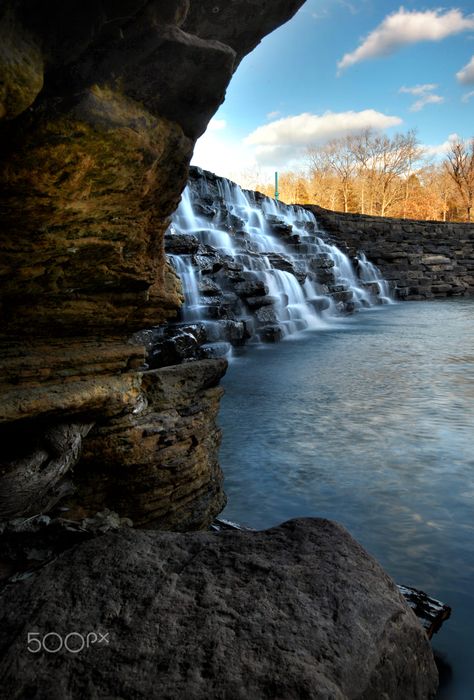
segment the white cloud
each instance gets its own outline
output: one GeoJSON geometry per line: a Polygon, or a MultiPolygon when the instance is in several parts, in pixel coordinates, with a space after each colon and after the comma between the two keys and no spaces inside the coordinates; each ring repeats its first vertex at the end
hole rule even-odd
{"type": "Polygon", "coordinates": [[[345,54],[337,64],[340,71],[361,61],[376,57],[390,55],[403,46],[423,41],[438,41],[455,34],[474,28],[474,15],[463,15],[459,9],[453,9],[444,12],[440,9],[422,11],[410,10],[401,7],[398,11],[387,16],[363,41],[355,51],[345,54]]]}
{"type": "Polygon", "coordinates": [[[219,131],[224,129],[228,126],[226,120],[213,118],[210,121],[207,128],[207,131],[219,131]]]}
{"type": "Polygon", "coordinates": [[[269,165],[291,167],[303,159],[308,146],[369,128],[381,130],[402,124],[400,117],[386,115],[371,109],[358,112],[351,111],[338,113],[328,112],[321,115],[306,113],[281,119],[266,125],[261,125],[244,139],[244,145],[255,147],[255,155],[257,162],[263,165],[269,165]]]}
{"type": "Polygon", "coordinates": [[[416,96],[419,95],[423,95],[428,92],[431,92],[439,86],[436,84],[421,84],[423,85],[418,85],[411,87],[406,87],[404,86],[399,89],[399,93],[404,93],[411,94],[416,96]]]}
{"type": "Polygon", "coordinates": [[[433,94],[429,94],[422,97],[418,100],[413,103],[410,108],[410,111],[415,112],[421,111],[426,105],[431,104],[439,104],[444,102],[444,97],[437,95],[433,94]]]}
{"type": "Polygon", "coordinates": [[[371,127],[378,129],[383,129],[398,125],[403,121],[398,117],[386,115],[371,109],[358,112],[351,111],[338,113],[328,112],[321,115],[306,113],[295,116],[287,117],[259,127],[246,137],[245,143],[252,145],[305,145],[309,143],[325,141],[349,133],[371,127]]]}
{"type": "Polygon", "coordinates": [[[419,97],[410,107],[410,111],[416,112],[422,110],[427,104],[438,104],[444,102],[444,97],[432,93],[438,86],[437,84],[423,84],[410,87],[403,86],[399,89],[399,93],[404,93],[419,97]]]}
{"type": "Polygon", "coordinates": [[[277,110],[267,113],[267,119],[271,120],[275,119],[280,116],[281,112],[277,110]]]}
{"type": "Polygon", "coordinates": [[[232,133],[225,135],[221,129],[208,128],[204,135],[197,141],[193,155],[192,164],[213,172],[221,176],[234,178],[235,173],[252,168],[257,168],[257,163],[252,149],[246,146],[239,140],[233,137],[232,133]]]}
{"type": "Polygon", "coordinates": [[[250,172],[264,178],[271,178],[275,168],[296,169],[304,167],[307,146],[317,143],[324,143],[331,139],[368,128],[380,130],[400,125],[402,121],[399,117],[386,115],[371,109],[358,112],[327,113],[320,115],[307,113],[280,119],[258,127],[243,140],[236,137],[229,126],[225,128],[213,125],[212,120],[206,132],[196,143],[192,163],[217,174],[239,181],[243,172],[247,178],[250,172]]]}
{"type": "Polygon", "coordinates": [[[462,99],[462,102],[467,103],[469,102],[472,97],[474,97],[474,90],[464,94],[461,99],[462,99]]]}
{"type": "Polygon", "coordinates": [[[453,133],[448,136],[447,140],[440,144],[436,145],[428,145],[423,147],[424,153],[427,157],[437,157],[446,155],[449,151],[453,142],[459,140],[459,137],[457,133],[453,133]]]}
{"type": "Polygon", "coordinates": [[[469,84],[474,83],[474,54],[469,62],[469,63],[464,66],[460,71],[455,74],[459,82],[463,84],[469,84]]]}

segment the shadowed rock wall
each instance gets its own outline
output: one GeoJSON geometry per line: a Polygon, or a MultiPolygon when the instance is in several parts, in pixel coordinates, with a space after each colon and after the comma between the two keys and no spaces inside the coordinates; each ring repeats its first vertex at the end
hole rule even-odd
{"type": "MultiPolygon", "coordinates": [[[[117,445],[140,439],[138,425],[154,422],[149,396],[162,379],[155,373],[144,374],[144,351],[127,340],[134,332],[164,322],[175,315],[182,302],[180,283],[164,257],[163,236],[186,181],[194,143],[221,102],[228,83],[241,58],[269,32],[292,16],[304,0],[236,0],[224,4],[199,0],[6,0],[0,7],[0,349],[1,426],[0,487],[8,496],[0,499],[0,519],[49,509],[81,485],[78,501],[85,510],[107,506],[115,474],[113,466],[120,467],[120,489],[129,479],[142,496],[132,515],[139,521],[183,527],[201,525],[222,508],[223,496],[216,487],[216,438],[205,444],[196,423],[192,446],[181,451],[180,475],[160,490],[161,451],[150,448],[136,470],[117,445]],[[86,462],[71,471],[89,440],[97,456],[107,451],[108,489],[88,505],[81,474],[86,462]],[[188,505],[178,518],[174,505],[167,520],[165,505],[186,497],[188,505]],[[147,493],[155,505],[146,509],[147,493]]],[[[219,363],[197,391],[196,402],[213,436],[218,391],[211,400],[199,394],[217,383],[225,368],[219,363]]],[[[183,393],[174,409],[192,401],[192,383],[189,377],[182,380],[183,393]]],[[[173,435],[187,432],[186,419],[181,414],[182,424],[169,429],[173,435]]],[[[168,428],[159,407],[156,423],[165,434],[168,428]]],[[[86,458],[90,490],[91,462],[86,458]]],[[[123,502],[115,495],[112,504],[123,502]]]]}
{"type": "Polygon", "coordinates": [[[398,297],[409,300],[418,300],[451,296],[474,295],[474,224],[468,224],[432,221],[420,221],[377,217],[355,214],[345,214],[326,210],[310,204],[307,209],[312,211],[337,244],[346,249],[349,254],[354,255],[360,250],[364,251],[369,259],[379,267],[385,278],[396,283],[398,297]]]}

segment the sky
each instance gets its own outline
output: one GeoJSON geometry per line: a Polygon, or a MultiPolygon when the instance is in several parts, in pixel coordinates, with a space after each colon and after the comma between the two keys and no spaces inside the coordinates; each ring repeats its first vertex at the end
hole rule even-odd
{"type": "Polygon", "coordinates": [[[270,181],[275,170],[305,169],[308,147],[323,144],[331,139],[372,126],[388,135],[415,129],[428,157],[441,159],[452,139],[474,137],[474,0],[441,6],[437,3],[407,0],[403,5],[387,0],[308,0],[290,21],[262,40],[261,44],[241,62],[228,88],[226,98],[196,146],[192,163],[238,181],[257,179],[261,182],[270,181]]]}

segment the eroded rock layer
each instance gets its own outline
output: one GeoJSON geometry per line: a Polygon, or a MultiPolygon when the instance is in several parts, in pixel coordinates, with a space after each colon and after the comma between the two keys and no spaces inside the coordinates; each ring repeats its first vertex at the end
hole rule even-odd
{"type": "Polygon", "coordinates": [[[434,697],[438,676],[426,634],[390,578],[341,526],[322,519],[293,520],[268,531],[176,534],[127,530],[99,537],[65,553],[22,582],[9,585],[0,599],[0,672],[6,697],[58,700],[92,697],[149,698],[199,700],[264,698],[330,700],[427,700],[434,697]],[[25,629],[35,633],[28,653],[25,629]],[[96,641],[86,648],[87,633],[96,633],[96,641]]]}
{"type": "MultiPolygon", "coordinates": [[[[0,6],[0,316],[0,388],[2,392],[0,482],[10,493],[0,504],[0,519],[43,510],[77,487],[79,467],[70,479],[82,445],[93,439],[95,447],[108,419],[121,420],[127,433],[132,416],[140,416],[151,378],[142,379],[144,351],[127,340],[135,332],[164,322],[175,315],[184,301],[179,280],[165,258],[162,238],[184,187],[194,143],[223,99],[226,87],[241,58],[266,34],[291,17],[304,0],[238,0],[223,4],[201,0],[136,0],[66,1],[6,0],[0,6]],[[48,435],[76,425],[82,439],[57,441],[52,454],[48,435]]],[[[191,456],[182,469],[183,484],[193,482],[185,497],[197,496],[196,511],[208,516],[183,518],[181,525],[202,523],[220,508],[223,498],[212,485],[216,483],[215,440],[210,440],[208,458],[191,456]],[[207,494],[202,504],[199,488],[207,494]]],[[[148,490],[157,499],[155,471],[160,467],[158,452],[151,450],[148,467],[140,470],[143,505],[148,490]]],[[[166,517],[156,503],[161,523],[177,524],[178,516],[166,517]]],[[[110,452],[111,435],[119,435],[115,423],[102,448],[110,452]]],[[[139,523],[151,520],[148,510],[136,515],[139,523]]],[[[207,419],[211,425],[217,407],[213,403],[207,419]]],[[[130,469],[130,479],[139,479],[138,470],[130,469]]]]}

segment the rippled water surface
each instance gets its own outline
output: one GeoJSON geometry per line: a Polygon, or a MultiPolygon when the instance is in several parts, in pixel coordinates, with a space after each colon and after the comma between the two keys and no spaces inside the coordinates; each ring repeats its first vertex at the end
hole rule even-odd
{"type": "Polygon", "coordinates": [[[229,502],[223,516],[260,529],[296,516],[320,516],[340,520],[397,581],[419,588],[453,606],[453,615],[432,642],[452,670],[452,677],[445,680],[439,698],[463,700],[474,699],[474,299],[400,304],[366,312],[340,322],[337,328],[303,333],[298,339],[249,350],[233,360],[223,383],[226,390],[220,420],[223,431],[221,459],[229,502]]]}

